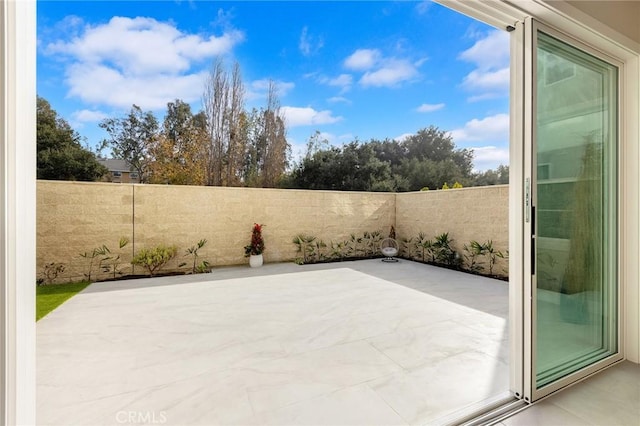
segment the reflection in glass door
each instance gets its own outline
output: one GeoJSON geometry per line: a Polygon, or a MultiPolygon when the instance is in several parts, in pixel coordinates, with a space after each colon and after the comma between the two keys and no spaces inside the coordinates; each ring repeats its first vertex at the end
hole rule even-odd
{"type": "Polygon", "coordinates": [[[534,204],[533,249],[536,256],[534,270],[535,287],[534,358],[535,389],[540,389],[617,352],[618,246],[618,190],[617,175],[618,119],[617,115],[618,68],[539,30],[537,34],[535,92],[534,175],[534,204]]]}

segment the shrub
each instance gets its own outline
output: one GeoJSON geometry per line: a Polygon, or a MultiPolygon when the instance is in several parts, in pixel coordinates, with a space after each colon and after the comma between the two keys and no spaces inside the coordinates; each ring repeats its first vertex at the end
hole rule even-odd
{"type": "MultiPolygon", "coordinates": [[[[192,246],[186,250],[185,256],[193,256],[192,271],[193,274],[198,273],[202,273],[209,272],[211,265],[206,259],[197,264],[198,256],[199,256],[198,251],[207,243],[207,239],[201,239],[196,245],[192,246]]],[[[184,263],[179,266],[183,266],[186,264],[184,263]]]]}
{"type": "Polygon", "coordinates": [[[251,240],[250,244],[244,247],[245,251],[245,257],[248,257],[252,255],[258,255],[262,254],[265,249],[264,241],[262,235],[262,227],[266,226],[255,223],[252,229],[252,233],[251,240]]]}
{"type": "Polygon", "coordinates": [[[153,248],[140,250],[134,257],[131,262],[133,265],[137,265],[146,268],[150,276],[152,276],[163,267],[172,259],[177,255],[177,246],[168,246],[160,245],[153,248]]]}
{"type": "MultiPolygon", "coordinates": [[[[103,251],[105,256],[100,261],[100,266],[103,270],[103,272],[108,273],[113,272],[113,279],[115,279],[117,275],[122,275],[122,273],[119,269],[121,262],[121,258],[120,254],[112,254],[107,246],[103,246],[103,251]]],[[[119,249],[121,250],[129,243],[129,239],[123,236],[119,240],[119,249]]]]}
{"type": "Polygon", "coordinates": [[[382,240],[382,231],[378,230],[373,232],[366,231],[360,236],[355,234],[351,234],[348,240],[326,243],[322,240],[312,235],[299,234],[293,238],[292,242],[296,245],[299,256],[295,259],[295,263],[302,264],[315,263],[330,260],[339,260],[376,257],[382,240]]]}
{"type": "Polygon", "coordinates": [[[62,263],[57,263],[53,262],[45,264],[41,273],[41,277],[37,281],[37,285],[40,285],[44,283],[48,284],[52,284],[57,278],[61,274],[65,271],[65,265],[62,263]]]}
{"type": "Polygon", "coordinates": [[[497,261],[497,256],[498,258],[500,252],[496,250],[493,246],[492,240],[488,240],[483,246],[485,253],[485,257],[486,255],[488,259],[489,269],[489,275],[493,276],[493,269],[497,261]]]}
{"type": "Polygon", "coordinates": [[[455,265],[456,253],[452,247],[453,239],[450,238],[448,233],[443,233],[436,236],[433,245],[434,249],[436,253],[436,262],[451,265],[455,265]]]}
{"type": "Polygon", "coordinates": [[[314,236],[301,234],[295,237],[294,237],[292,242],[297,246],[297,252],[301,254],[301,257],[297,259],[296,258],[296,263],[304,264],[310,262],[314,256],[315,250],[315,242],[317,238],[314,236]],[[298,259],[301,261],[298,263],[298,259]]]}
{"type": "Polygon", "coordinates": [[[432,240],[427,238],[425,233],[420,232],[415,242],[416,256],[423,262],[429,261],[434,262],[436,261],[436,253],[434,243],[432,240]]]}
{"type": "MultiPolygon", "coordinates": [[[[80,253],[80,256],[84,258],[90,260],[87,267],[87,271],[84,275],[87,281],[91,282],[92,278],[92,274],[94,263],[95,258],[99,256],[107,256],[110,252],[106,245],[101,245],[103,246],[95,248],[90,252],[80,253]]],[[[99,266],[102,266],[102,259],[99,266]]]]}
{"type": "Polygon", "coordinates": [[[479,257],[485,255],[485,250],[484,246],[477,241],[471,241],[469,246],[464,245],[463,249],[466,253],[464,256],[467,262],[467,269],[476,272],[482,271],[485,268],[479,260],[479,257]]]}

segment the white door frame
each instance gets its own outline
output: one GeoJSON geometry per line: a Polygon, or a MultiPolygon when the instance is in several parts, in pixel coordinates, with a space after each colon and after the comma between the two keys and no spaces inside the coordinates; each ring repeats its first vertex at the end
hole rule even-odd
{"type": "Polygon", "coordinates": [[[0,125],[0,158],[2,162],[0,174],[1,211],[0,216],[2,243],[0,247],[0,312],[2,316],[0,331],[0,357],[2,361],[0,392],[2,396],[0,424],[35,424],[35,278],[36,134],[36,74],[35,70],[36,48],[36,3],[32,0],[8,0],[0,5],[2,24],[0,73],[2,80],[0,91],[2,97],[0,125]]]}
{"type": "MultiPolygon", "coordinates": [[[[536,100],[537,64],[535,56],[537,55],[537,32],[541,31],[574,47],[617,67],[619,71],[618,78],[618,99],[617,110],[621,110],[621,98],[623,90],[624,72],[624,64],[614,58],[607,56],[585,44],[531,18],[525,18],[525,64],[524,76],[525,106],[525,135],[524,140],[525,156],[525,185],[530,185],[529,195],[524,204],[531,204],[525,207],[524,241],[532,241],[533,233],[531,223],[535,222],[533,217],[535,213],[530,211],[530,206],[537,205],[536,194],[536,159],[534,154],[536,145],[536,100]]],[[[525,284],[525,332],[524,347],[525,401],[535,401],[545,396],[584,378],[603,368],[623,359],[624,349],[624,307],[621,302],[624,298],[624,289],[620,284],[620,273],[617,278],[616,307],[617,314],[616,353],[553,382],[539,389],[536,388],[536,343],[537,339],[535,329],[537,313],[536,306],[536,287],[535,278],[532,274],[534,255],[531,244],[526,244],[525,259],[531,259],[526,267],[525,284]]],[[[620,243],[622,234],[621,217],[620,213],[622,205],[618,196],[618,259],[617,270],[621,271],[622,265],[620,260],[623,255],[624,249],[620,243]]],[[[620,142],[622,138],[618,131],[617,149],[618,181],[622,181],[621,159],[626,155],[625,147],[620,142]]],[[[618,129],[622,127],[622,116],[618,114],[618,129]]]]}
{"type": "Polygon", "coordinates": [[[510,250],[510,277],[511,383],[512,392],[523,390],[525,400],[531,400],[533,386],[530,349],[525,350],[524,343],[532,341],[530,322],[532,315],[530,299],[531,248],[525,236],[527,208],[525,201],[527,189],[526,178],[532,175],[530,153],[525,152],[525,137],[532,134],[531,122],[523,118],[532,116],[531,103],[524,100],[532,98],[531,86],[526,84],[523,77],[531,65],[528,61],[530,54],[522,44],[526,35],[523,22],[532,17],[565,35],[621,63],[620,85],[621,89],[620,110],[620,150],[623,154],[619,165],[620,185],[620,272],[622,299],[620,325],[622,356],[640,364],[640,266],[637,260],[640,256],[640,160],[640,124],[637,119],[640,114],[640,45],[568,4],[558,1],[551,3],[540,0],[434,0],[439,3],[499,28],[511,25],[516,29],[512,34],[511,93],[510,176],[511,180],[509,208],[510,250]]]}

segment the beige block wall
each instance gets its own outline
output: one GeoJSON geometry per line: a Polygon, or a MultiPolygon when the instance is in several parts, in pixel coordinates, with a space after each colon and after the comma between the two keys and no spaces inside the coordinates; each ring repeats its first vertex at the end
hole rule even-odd
{"type": "MultiPolygon", "coordinates": [[[[508,249],[508,185],[492,186],[406,193],[400,193],[396,195],[396,230],[398,239],[416,237],[420,232],[424,232],[428,238],[447,232],[454,241],[454,246],[459,253],[463,254],[463,245],[475,240],[482,243],[489,240],[493,240],[493,247],[504,252],[508,249]]],[[[495,272],[500,273],[507,267],[507,262],[500,259],[495,272]]]]}
{"type": "MultiPolygon", "coordinates": [[[[340,192],[242,188],[115,184],[38,181],[38,239],[37,262],[39,273],[47,262],[63,262],[68,267],[61,280],[81,280],[88,262],[78,254],[104,244],[116,252],[120,236],[127,236],[132,241],[122,252],[123,261],[128,264],[136,250],[161,244],[177,246],[179,255],[167,268],[176,269],[181,262],[189,262],[191,258],[185,256],[185,250],[203,238],[209,241],[199,252],[200,259],[205,259],[215,266],[249,263],[244,257],[244,246],[249,243],[253,223],[266,224],[263,232],[266,248],[264,255],[266,262],[288,261],[296,258],[296,246],[291,242],[294,236],[302,233],[313,235],[326,241],[346,239],[351,233],[361,234],[366,231],[382,230],[386,232],[395,221],[395,193],[340,192]]],[[[98,274],[95,267],[96,278],[106,278],[109,274],[98,274]]],[[[145,273],[139,267],[134,273],[145,273]]]]}
{"type": "MultiPolygon", "coordinates": [[[[176,269],[179,263],[192,260],[184,252],[203,238],[209,241],[198,254],[215,266],[245,264],[243,247],[249,242],[253,223],[265,224],[263,232],[266,248],[264,255],[266,262],[290,261],[297,256],[293,237],[300,234],[313,235],[326,242],[347,240],[350,235],[380,230],[385,236],[392,224],[396,227],[398,238],[416,236],[421,230],[431,237],[448,231],[460,252],[463,244],[475,239],[481,242],[491,239],[498,250],[506,250],[508,243],[508,186],[499,186],[398,194],[378,193],[238,188],[37,181],[37,263],[39,274],[46,263],[61,262],[68,268],[58,281],[82,279],[88,268],[88,261],[78,255],[105,244],[122,258],[124,272],[145,273],[138,268],[132,270],[130,263],[135,251],[160,244],[177,245],[179,255],[167,268],[176,269]],[[121,251],[117,247],[121,236],[129,238],[131,243],[121,251]]],[[[96,266],[92,269],[94,278],[107,278],[109,274],[101,273],[96,266]]]]}
{"type": "Polygon", "coordinates": [[[202,238],[208,239],[208,244],[198,253],[215,266],[248,263],[244,256],[244,246],[249,244],[253,223],[265,224],[263,231],[266,249],[264,254],[265,262],[289,261],[296,257],[296,246],[291,242],[294,236],[301,233],[309,234],[325,239],[344,238],[352,232],[359,233],[370,230],[387,229],[395,222],[394,194],[287,190],[274,189],[138,185],[134,187],[135,209],[135,231],[136,249],[161,244],[176,244],[183,255],[185,248],[193,245],[202,238]]]}
{"type": "MultiPolygon", "coordinates": [[[[121,236],[133,239],[133,186],[120,184],[47,181],[37,181],[37,273],[40,277],[44,264],[53,262],[66,264],[66,270],[61,278],[69,280],[80,280],[88,270],[88,261],[78,255],[84,252],[91,252],[94,248],[105,244],[116,253],[120,253],[118,242],[121,236]]],[[[132,244],[122,250],[124,272],[131,272],[130,263],[132,256],[132,244]]],[[[96,264],[92,275],[105,278],[106,274],[100,274],[96,264]]]]}

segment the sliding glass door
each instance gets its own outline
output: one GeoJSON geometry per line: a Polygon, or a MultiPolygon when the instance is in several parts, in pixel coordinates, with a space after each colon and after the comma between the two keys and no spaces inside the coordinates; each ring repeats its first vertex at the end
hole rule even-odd
{"type": "Polygon", "coordinates": [[[531,228],[532,280],[532,373],[533,399],[548,393],[589,372],[589,368],[612,358],[619,352],[618,341],[618,248],[619,244],[618,201],[619,186],[618,177],[618,67],[601,56],[534,24],[532,39],[532,105],[531,204],[528,224],[531,228]]]}

